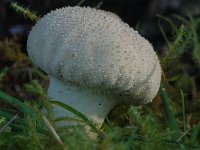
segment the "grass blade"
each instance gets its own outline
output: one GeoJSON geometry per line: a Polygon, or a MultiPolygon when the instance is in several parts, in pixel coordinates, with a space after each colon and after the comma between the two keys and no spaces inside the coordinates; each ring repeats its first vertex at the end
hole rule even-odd
{"type": "Polygon", "coordinates": [[[0,72],[0,82],[6,74],[8,70],[8,67],[4,67],[0,72]]]}
{"type": "Polygon", "coordinates": [[[79,111],[72,107],[64,103],[57,101],[50,101],[51,103],[59,106],[73,113],[79,117],[83,120],[84,120],[86,124],[87,124],[99,135],[103,135],[103,133],[96,127],[94,123],[90,120],[83,114],[79,111]]]}
{"type": "Polygon", "coordinates": [[[0,108],[0,116],[1,116],[9,120],[10,119],[11,119],[13,115],[10,114],[4,111],[0,108]]]}
{"type": "Polygon", "coordinates": [[[36,113],[32,110],[25,104],[19,100],[11,96],[0,90],[0,99],[1,99],[10,104],[10,105],[14,105],[18,107],[18,109],[24,113],[28,114],[32,116],[36,113]]]}
{"type": "MultiPolygon", "coordinates": [[[[183,91],[181,89],[180,93],[181,92],[182,106],[182,113],[183,121],[184,133],[186,133],[187,128],[186,125],[186,121],[185,108],[185,103],[183,91]]],[[[186,139],[186,134],[184,136],[185,141],[186,139]]]]}
{"type": "Polygon", "coordinates": [[[190,140],[191,142],[195,142],[197,138],[200,133],[200,121],[193,129],[190,140]]]}
{"type": "Polygon", "coordinates": [[[175,116],[171,108],[170,107],[168,95],[167,96],[166,90],[161,82],[160,89],[160,94],[161,98],[164,108],[166,116],[168,127],[169,125],[170,130],[174,132],[174,138],[177,139],[181,136],[179,128],[177,123],[176,120],[175,116]]]}

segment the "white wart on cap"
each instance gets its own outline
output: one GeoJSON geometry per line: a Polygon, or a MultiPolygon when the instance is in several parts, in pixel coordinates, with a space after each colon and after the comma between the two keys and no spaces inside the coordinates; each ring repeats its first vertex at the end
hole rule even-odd
{"type": "MultiPolygon", "coordinates": [[[[27,45],[28,53],[33,62],[46,72],[49,75],[50,83],[48,90],[48,95],[69,105],[77,109],[92,119],[97,123],[101,125],[110,109],[120,103],[128,103],[136,105],[151,102],[157,93],[159,88],[161,76],[161,70],[158,58],[151,44],[125,23],[116,15],[112,13],[87,7],[65,7],[51,12],[40,19],[32,29],[29,35],[27,45]]],[[[61,108],[55,107],[55,112],[57,116],[74,115],[61,108]]]]}

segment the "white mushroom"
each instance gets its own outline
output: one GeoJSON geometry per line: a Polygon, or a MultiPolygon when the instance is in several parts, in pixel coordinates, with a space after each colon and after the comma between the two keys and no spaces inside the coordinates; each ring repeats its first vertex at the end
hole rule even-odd
{"type": "MultiPolygon", "coordinates": [[[[65,7],[51,12],[39,20],[30,33],[28,38],[27,47],[28,53],[34,63],[44,70],[49,75],[50,83],[48,90],[48,95],[53,98],[69,105],[77,109],[90,118],[91,118],[100,126],[108,113],[114,106],[120,103],[125,103],[137,105],[151,102],[157,93],[159,88],[161,76],[161,70],[158,58],[151,44],[125,23],[116,15],[112,13],[87,7],[65,7]]],[[[74,117],[73,114],[59,107],[54,107],[56,116],[69,116],[74,117]]],[[[69,122],[66,124],[74,124],[74,122],[69,122]]]]}

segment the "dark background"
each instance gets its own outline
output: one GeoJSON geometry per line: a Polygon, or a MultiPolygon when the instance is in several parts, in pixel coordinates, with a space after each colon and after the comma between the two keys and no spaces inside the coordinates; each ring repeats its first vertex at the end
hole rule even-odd
{"type": "MultiPolygon", "coordinates": [[[[174,14],[179,14],[183,16],[189,13],[196,17],[200,16],[200,0],[86,0],[81,3],[81,6],[86,6],[95,7],[97,6],[101,9],[113,12],[120,16],[124,21],[134,28],[138,27],[139,32],[151,42],[153,43],[154,47],[158,48],[158,49],[162,48],[163,43],[163,39],[158,27],[158,22],[163,26],[168,35],[170,34],[170,30],[160,18],[155,16],[158,14],[168,17],[170,17],[174,14]]],[[[23,50],[26,51],[26,45],[27,35],[34,23],[28,19],[24,18],[24,16],[18,13],[9,6],[11,1],[7,0],[0,0],[0,38],[11,37],[15,36],[21,41],[23,46],[23,50]]],[[[68,6],[74,6],[80,3],[81,0],[25,0],[19,0],[14,2],[16,2],[20,5],[29,9],[36,12],[41,17],[52,10],[63,7],[68,6]]],[[[177,21],[177,27],[179,24],[177,21]]]]}

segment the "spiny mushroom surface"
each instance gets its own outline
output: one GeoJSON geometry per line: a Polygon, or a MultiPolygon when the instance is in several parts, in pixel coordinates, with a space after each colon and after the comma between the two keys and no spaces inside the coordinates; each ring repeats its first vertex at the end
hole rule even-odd
{"type": "MultiPolygon", "coordinates": [[[[38,21],[31,31],[28,38],[27,47],[28,53],[34,63],[44,70],[49,75],[50,83],[48,90],[49,96],[72,106],[91,118],[100,125],[103,123],[104,119],[111,108],[120,103],[126,103],[136,105],[151,102],[157,93],[159,88],[161,76],[161,70],[158,58],[151,44],[125,23],[116,15],[112,13],[87,7],[66,7],[50,12],[38,21]]],[[[57,116],[63,116],[67,115],[73,117],[74,115],[61,108],[54,107],[57,116]]]]}

